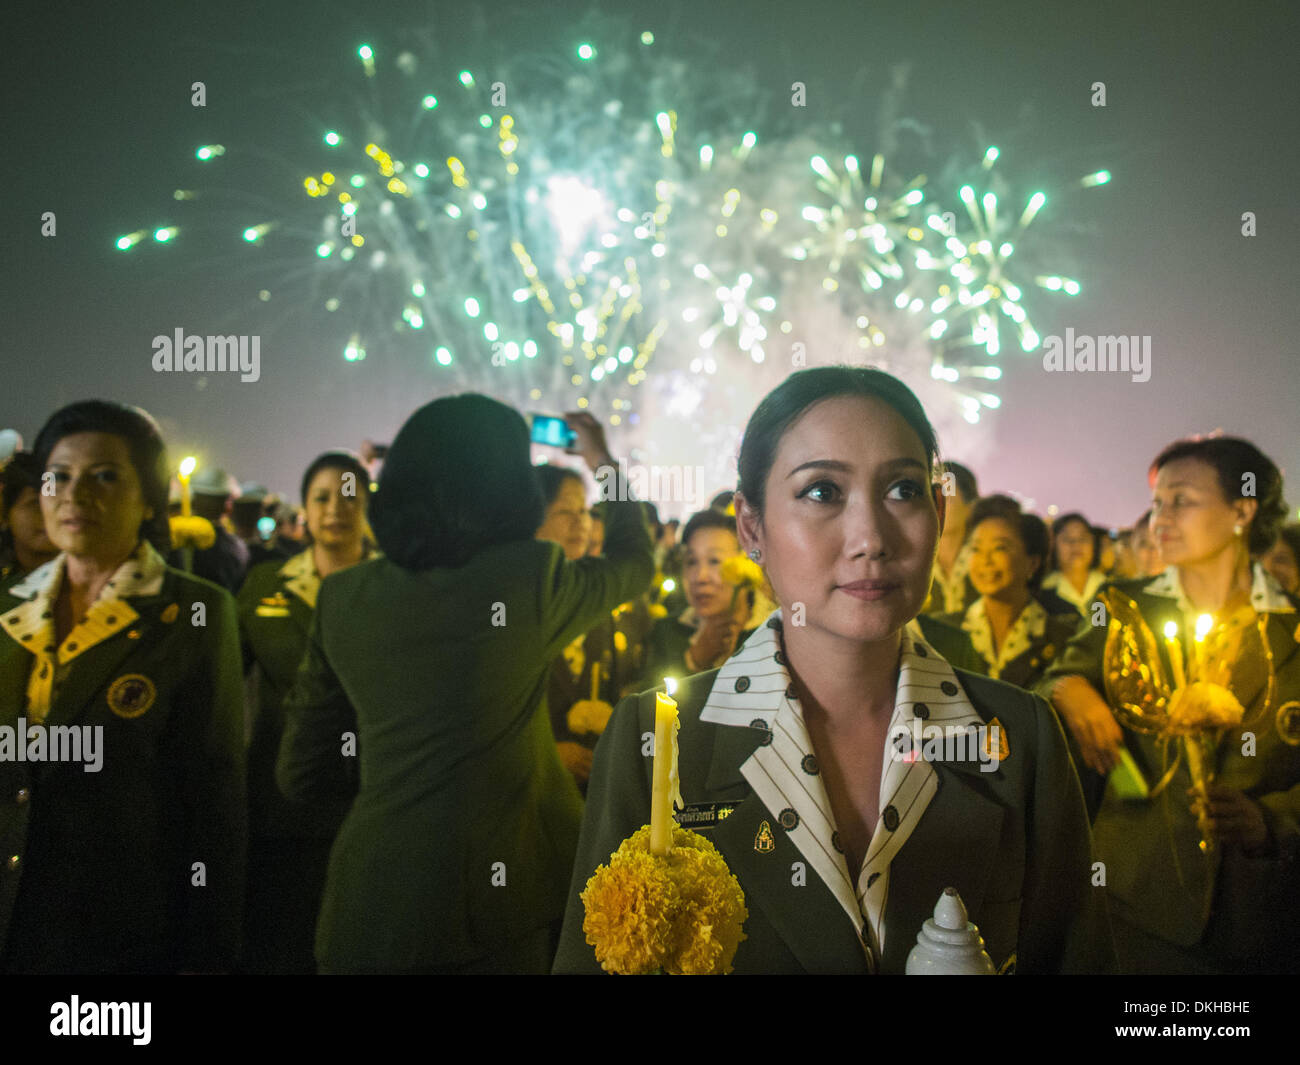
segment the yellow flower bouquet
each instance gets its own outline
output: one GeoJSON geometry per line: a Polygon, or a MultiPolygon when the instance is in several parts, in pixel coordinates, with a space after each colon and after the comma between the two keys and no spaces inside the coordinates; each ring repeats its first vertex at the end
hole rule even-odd
{"type": "Polygon", "coordinates": [[[598,866],[581,896],[586,912],[583,929],[603,970],[611,973],[693,975],[730,973],[748,914],[741,887],[712,843],[699,834],[679,827],[673,829],[671,850],[663,857],[650,853],[650,825],[645,825],[622,843],[607,865],[598,866]]]}
{"type": "Polygon", "coordinates": [[[216,540],[216,532],[214,526],[208,519],[194,515],[176,515],[169,518],[171,542],[173,548],[189,548],[204,550],[212,547],[216,540]]]}
{"type": "Polygon", "coordinates": [[[607,864],[598,866],[581,895],[585,910],[583,930],[603,970],[626,975],[661,973],[679,975],[730,973],[748,914],[741,886],[713,844],[701,835],[674,825],[672,805],[681,805],[677,761],[678,711],[670,695],[658,692],[656,700],[651,820],[622,842],[607,864]]]}
{"type": "Polygon", "coordinates": [[[721,565],[720,574],[722,580],[738,590],[743,587],[755,589],[761,588],[765,580],[762,568],[743,554],[737,554],[725,560],[721,565]]]}

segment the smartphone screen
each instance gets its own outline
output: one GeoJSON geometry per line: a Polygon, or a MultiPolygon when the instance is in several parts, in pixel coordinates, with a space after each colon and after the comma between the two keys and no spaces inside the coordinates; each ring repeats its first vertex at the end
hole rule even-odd
{"type": "Polygon", "coordinates": [[[576,436],[563,419],[534,413],[532,417],[531,442],[552,446],[566,448],[572,445],[576,436]]]}

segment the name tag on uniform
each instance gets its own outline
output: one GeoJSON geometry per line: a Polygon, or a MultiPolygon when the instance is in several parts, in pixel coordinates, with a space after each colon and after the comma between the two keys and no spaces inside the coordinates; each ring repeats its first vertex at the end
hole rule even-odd
{"type": "Polygon", "coordinates": [[[733,802],[707,802],[686,804],[683,809],[674,811],[674,817],[680,827],[698,831],[713,828],[733,812],[737,804],[733,802]]]}
{"type": "Polygon", "coordinates": [[[282,592],[278,592],[273,595],[262,599],[255,610],[255,615],[259,617],[290,617],[289,602],[282,592]]]}

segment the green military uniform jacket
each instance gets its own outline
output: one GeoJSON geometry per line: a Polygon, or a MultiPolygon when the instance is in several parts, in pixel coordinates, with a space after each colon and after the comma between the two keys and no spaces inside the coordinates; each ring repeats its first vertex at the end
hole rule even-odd
{"type": "MultiPolygon", "coordinates": [[[[1169,944],[1189,949],[1208,967],[1245,971],[1296,971],[1300,966],[1300,922],[1295,915],[1300,893],[1300,703],[1300,655],[1296,654],[1297,616],[1293,603],[1256,564],[1251,606],[1267,616],[1267,635],[1274,658],[1276,696],[1266,718],[1250,721],[1266,695],[1262,687],[1237,693],[1246,710],[1246,730],[1254,734],[1253,754],[1240,727],[1227,730],[1216,752],[1217,782],[1245,793],[1260,805],[1271,836],[1267,854],[1252,858],[1236,847],[1218,847],[1208,857],[1198,849],[1199,834],[1186,794],[1192,782],[1184,759],[1164,792],[1154,800],[1124,798],[1119,769],[1112,771],[1093,830],[1097,858],[1105,863],[1112,913],[1169,944]],[[1280,722],[1276,711],[1290,703],[1280,722]]],[[[1165,622],[1175,621],[1183,633],[1188,624],[1178,605],[1181,592],[1175,567],[1156,577],[1114,582],[1098,594],[1119,593],[1135,602],[1156,640],[1165,677],[1170,669],[1162,635],[1165,622]]],[[[1080,674],[1105,698],[1103,667],[1106,626],[1081,626],[1038,688],[1045,697],[1061,677],[1080,674]]],[[[1162,777],[1166,762],[1155,738],[1124,728],[1124,742],[1149,785],[1162,777]]]]}
{"type": "MultiPolygon", "coordinates": [[[[1091,885],[1088,830],[1079,789],[1056,718],[1039,699],[1006,685],[954,670],[923,641],[904,631],[891,743],[914,725],[963,728],[999,720],[1009,751],[993,772],[982,772],[973,745],[911,760],[887,757],[881,784],[881,814],[858,880],[851,880],[782,655],[779,611],[720,669],[686,679],[677,693],[680,715],[680,822],[712,840],[743,888],[749,915],[734,963],[736,973],[902,973],[919,931],[946,887],[957,887],[995,965],[1007,972],[1102,971],[1114,965],[1102,897],[1091,885]]],[[[649,691],[621,703],[599,744],[555,973],[599,972],[593,949],[584,938],[581,893],[596,867],[649,818],[653,765],[643,752],[655,720],[655,694],[649,691]]]]}
{"type": "Polygon", "coordinates": [[[233,598],[215,585],[170,568],[145,544],[113,577],[113,584],[55,651],[48,608],[62,573],[63,556],[0,591],[0,726],[11,738],[26,710],[29,678],[44,654],[56,654],[55,686],[44,726],[100,729],[101,768],[86,773],[85,762],[18,761],[0,748],[0,940],[4,970],[51,972],[228,971],[238,955],[245,845],[244,756],[238,633],[233,598]]]}
{"type": "Polygon", "coordinates": [[[920,614],[909,627],[914,635],[918,635],[954,668],[980,673],[984,672],[981,659],[974,649],[969,638],[959,627],[933,615],[920,614]]]}
{"type": "Polygon", "coordinates": [[[991,627],[981,598],[963,612],[941,615],[938,620],[965,633],[974,653],[974,665],[966,668],[1022,688],[1031,689],[1063,650],[1079,626],[1079,615],[1072,610],[1069,614],[1049,614],[1036,599],[1032,598],[1008,631],[999,653],[994,653],[991,627]]]}
{"type": "Polygon", "coordinates": [[[290,801],[281,794],[275,780],[275,768],[284,729],[284,701],[291,690],[307,646],[308,635],[320,583],[309,548],[290,559],[274,559],[257,564],[249,572],[237,600],[246,663],[256,666],[256,707],[252,716],[248,760],[250,834],[259,838],[334,838],[350,800],[345,799],[307,804],[290,801]]]}
{"type": "Polygon", "coordinates": [[[286,707],[286,729],[276,776],[285,794],[294,798],[346,796],[351,788],[345,733],[356,733],[360,764],[360,788],[333,848],[317,934],[316,959],[330,971],[397,971],[466,965],[510,952],[512,945],[560,920],[583,808],[575,783],[559,760],[544,700],[551,664],[567,644],[647,587],[653,574],[651,543],[637,502],[610,502],[604,557],[567,562],[557,544],[528,540],[487,547],[462,567],[410,572],[385,559],[362,563],[323,580],[301,675],[286,707]]]}
{"type": "MultiPolygon", "coordinates": [[[[641,688],[661,687],[665,677],[679,678],[689,673],[685,660],[686,653],[697,628],[685,619],[694,617],[693,611],[688,610],[676,617],[659,618],[652,627],[647,641],[646,662],[641,681],[641,688]]],[[[738,634],[737,647],[742,646],[755,629],[747,627],[738,634]]]]}
{"type": "Polygon", "coordinates": [[[936,615],[964,610],[979,596],[969,578],[970,561],[974,550],[968,539],[959,550],[950,572],[945,574],[936,559],[933,569],[930,590],[922,609],[922,615],[936,615]]]}

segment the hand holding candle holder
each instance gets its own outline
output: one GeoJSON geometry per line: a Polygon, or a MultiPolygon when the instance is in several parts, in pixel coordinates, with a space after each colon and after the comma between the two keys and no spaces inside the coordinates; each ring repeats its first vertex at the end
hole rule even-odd
{"type": "Polygon", "coordinates": [[[188,572],[192,569],[192,553],[194,549],[205,550],[214,545],[216,538],[215,528],[209,520],[192,514],[190,481],[197,463],[193,457],[188,457],[180,463],[179,474],[181,489],[181,515],[168,518],[172,546],[182,551],[182,568],[188,572]]]}
{"type": "Polygon", "coordinates": [[[993,975],[996,969],[984,948],[984,942],[976,925],[969,921],[965,906],[955,888],[947,887],[939,898],[932,917],[925,921],[905,965],[905,975],[993,975]]]}
{"type": "Polygon", "coordinates": [[[1162,748],[1175,745],[1176,758],[1150,792],[1151,799],[1160,794],[1171,781],[1180,761],[1185,757],[1195,792],[1201,850],[1209,855],[1217,844],[1205,810],[1208,787],[1214,780],[1216,751],[1226,729],[1248,726],[1243,702],[1250,702],[1261,689],[1265,694],[1250,721],[1266,715],[1276,693],[1273,657],[1266,635],[1267,615],[1257,615],[1248,606],[1220,620],[1206,613],[1197,618],[1190,660],[1186,660],[1177,621],[1168,621],[1162,630],[1171,674],[1167,680],[1155,638],[1135,602],[1113,588],[1102,595],[1110,612],[1103,664],[1107,699],[1121,723],[1139,732],[1155,735],[1162,748]]]}
{"type": "Polygon", "coordinates": [[[681,805],[677,776],[678,708],[670,696],[657,692],[651,820],[621,844],[608,863],[597,868],[581,895],[585,910],[583,930],[605,972],[624,974],[721,974],[730,972],[736,949],[745,936],[741,928],[748,915],[740,885],[713,844],[699,834],[673,825],[672,804],[681,805]]]}
{"type": "Polygon", "coordinates": [[[762,569],[758,564],[743,554],[738,554],[725,560],[720,567],[720,575],[722,580],[733,587],[731,607],[734,612],[739,594],[746,589],[757,590],[762,588],[766,579],[762,569]]]}
{"type": "Polygon", "coordinates": [[[576,701],[567,712],[567,722],[570,732],[576,735],[589,734],[602,735],[613,711],[612,705],[598,698],[601,670],[600,662],[595,662],[592,667],[590,699],[576,701]]]}

